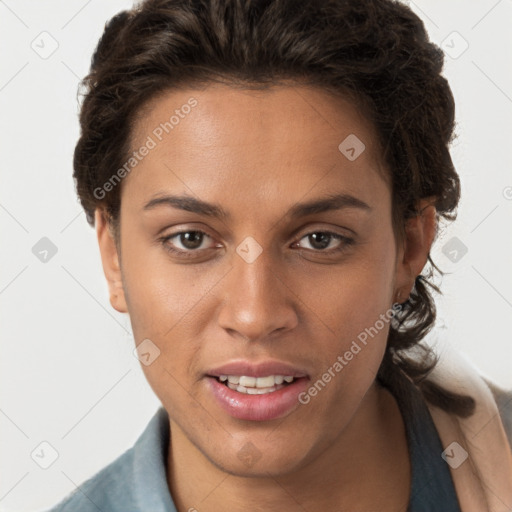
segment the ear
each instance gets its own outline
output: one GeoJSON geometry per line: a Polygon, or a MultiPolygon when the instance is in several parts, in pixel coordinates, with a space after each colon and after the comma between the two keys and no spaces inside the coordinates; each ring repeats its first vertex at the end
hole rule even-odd
{"type": "Polygon", "coordinates": [[[111,227],[104,210],[98,207],[95,211],[95,222],[98,241],[104,273],[107,280],[109,290],[110,300],[112,307],[121,313],[127,313],[128,311],[125,298],[118,253],[114,238],[111,232],[111,227]]]}
{"type": "Polygon", "coordinates": [[[413,289],[416,277],[421,273],[428,259],[429,252],[435,236],[437,228],[437,214],[435,206],[435,197],[431,197],[420,200],[417,206],[417,215],[406,220],[405,231],[405,238],[399,248],[397,256],[397,264],[395,278],[395,298],[396,302],[402,303],[406,301],[413,289]]]}

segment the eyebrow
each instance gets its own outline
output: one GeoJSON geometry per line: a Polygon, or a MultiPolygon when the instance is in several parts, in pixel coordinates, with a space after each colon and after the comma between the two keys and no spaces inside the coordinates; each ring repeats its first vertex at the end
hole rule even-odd
{"type": "MultiPolygon", "coordinates": [[[[373,209],[365,202],[349,194],[332,194],[325,197],[302,203],[296,203],[289,209],[285,216],[293,218],[304,217],[310,215],[329,211],[347,209],[357,209],[370,212],[373,209]]],[[[211,217],[224,220],[231,218],[230,214],[217,204],[210,203],[188,196],[163,195],[153,198],[144,206],[143,210],[148,211],[161,206],[171,207],[205,216],[211,217]]]]}

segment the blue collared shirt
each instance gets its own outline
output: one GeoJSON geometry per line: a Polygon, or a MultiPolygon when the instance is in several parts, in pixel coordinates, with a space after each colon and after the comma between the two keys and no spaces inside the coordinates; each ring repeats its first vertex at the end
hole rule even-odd
{"type": "MultiPolygon", "coordinates": [[[[136,442],[135,445],[83,484],[48,512],[177,512],[168,487],[166,473],[166,464],[169,441],[169,418],[165,409],[160,407],[136,442]]],[[[409,382],[401,392],[397,394],[390,386],[390,390],[395,396],[404,420],[411,459],[412,475],[410,500],[408,512],[461,512],[448,466],[441,456],[443,448],[429,411],[420,393],[414,385],[409,382]]]]}

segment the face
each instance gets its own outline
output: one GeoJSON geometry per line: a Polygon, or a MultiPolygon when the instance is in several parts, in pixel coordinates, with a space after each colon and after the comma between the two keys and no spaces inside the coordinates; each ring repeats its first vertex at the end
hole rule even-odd
{"type": "Polygon", "coordinates": [[[424,265],[428,249],[396,244],[391,221],[391,190],[381,165],[372,127],[351,103],[314,88],[278,85],[264,91],[237,90],[220,84],[206,88],[172,91],[154,100],[139,118],[133,134],[133,149],[151,147],[122,182],[119,255],[97,210],[98,236],[113,307],[130,315],[136,345],[144,342],[152,363],[141,367],[155,393],[169,413],[172,434],[218,468],[239,475],[286,474],[306,465],[334,443],[354,417],[372,386],[385,350],[391,308],[399,288],[405,301],[415,276],[424,265]]]}

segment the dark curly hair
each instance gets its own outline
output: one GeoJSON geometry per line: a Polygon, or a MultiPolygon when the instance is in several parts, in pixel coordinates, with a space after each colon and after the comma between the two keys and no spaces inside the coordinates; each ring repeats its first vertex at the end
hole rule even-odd
{"type": "MultiPolygon", "coordinates": [[[[145,0],[130,10],[120,12],[109,21],[93,55],[90,73],[82,81],[84,96],[80,115],[81,135],[74,151],[74,175],[78,194],[90,224],[94,227],[94,210],[101,207],[106,212],[117,241],[121,186],[115,186],[107,193],[96,193],[129,158],[132,132],[136,117],[147,102],[168,90],[184,85],[198,85],[219,82],[246,88],[264,88],[287,81],[312,85],[348,98],[359,105],[376,129],[392,187],[392,218],[397,241],[403,238],[406,219],[419,214],[416,208],[420,198],[433,198],[438,218],[453,220],[460,195],[460,184],[449,151],[454,129],[454,100],[448,83],[441,74],[444,59],[442,51],[429,40],[423,23],[406,5],[390,0],[145,0]]],[[[437,363],[438,355],[420,342],[435,324],[436,310],[430,289],[441,292],[430,280],[435,270],[443,274],[428,255],[430,266],[427,274],[417,276],[413,290],[391,322],[386,351],[377,376],[383,382],[393,380],[401,370],[414,381],[429,402],[463,417],[472,415],[475,405],[473,398],[451,393],[427,379],[428,375],[437,363]],[[408,357],[411,348],[421,350],[421,359],[408,357]]]]}

